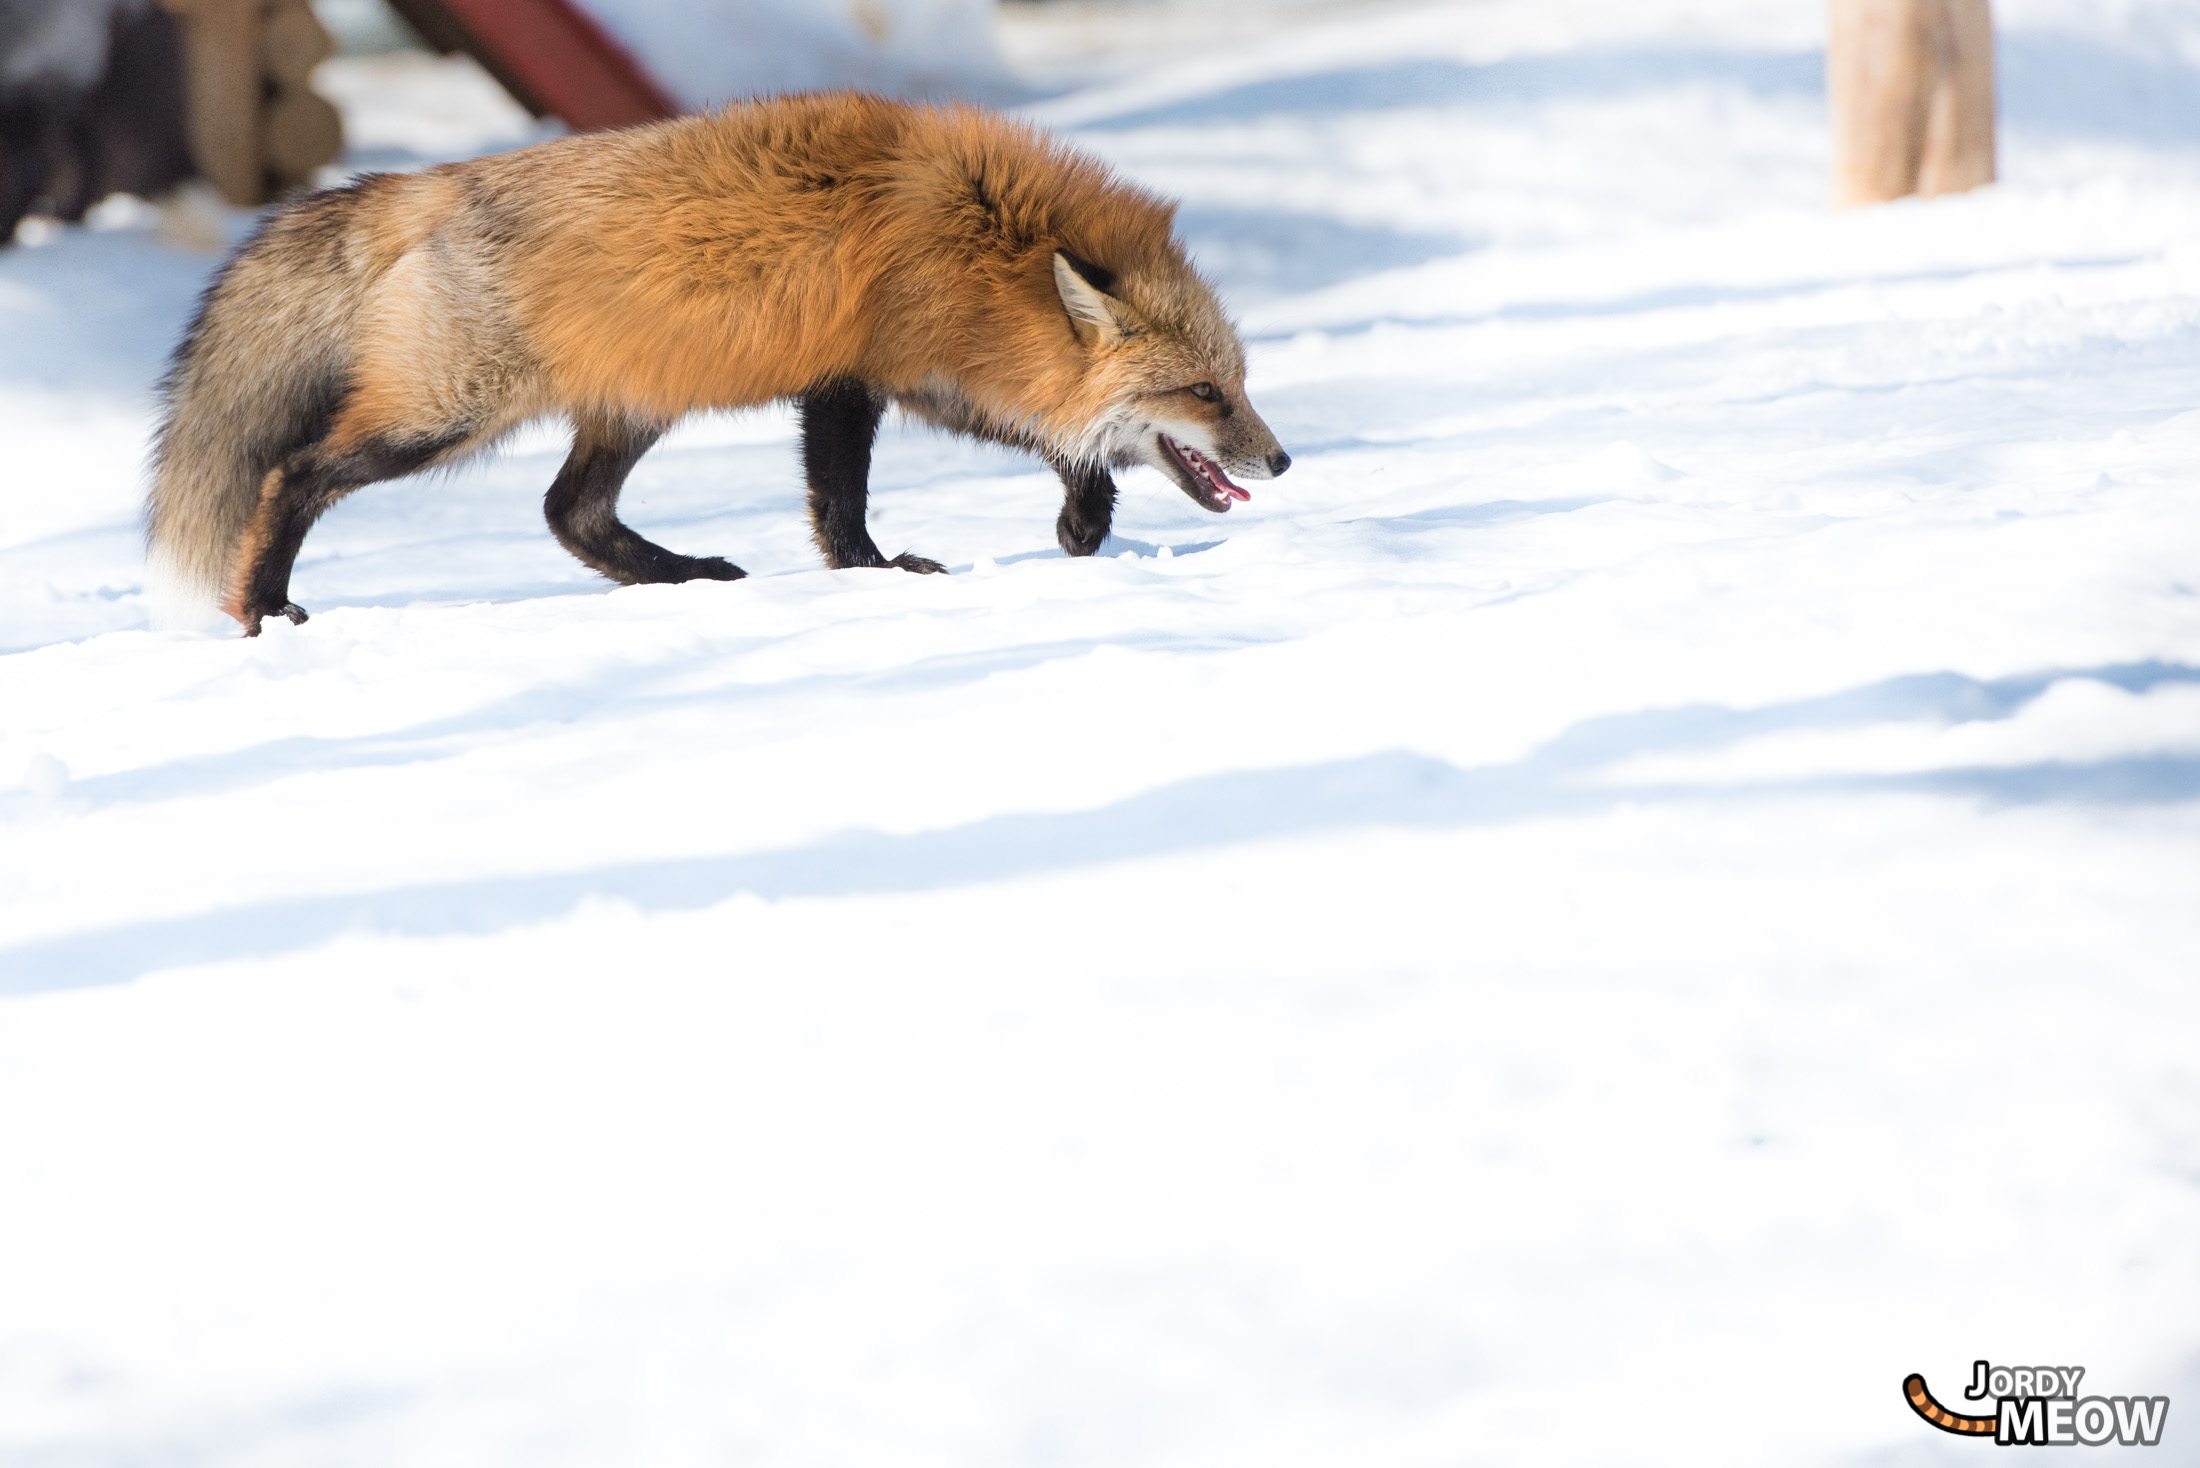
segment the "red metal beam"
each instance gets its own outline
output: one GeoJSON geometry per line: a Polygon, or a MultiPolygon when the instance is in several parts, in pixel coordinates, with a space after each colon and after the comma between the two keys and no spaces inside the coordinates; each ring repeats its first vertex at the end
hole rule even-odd
{"type": "Polygon", "coordinates": [[[671,117],[685,110],[614,38],[571,0],[394,0],[393,7],[439,49],[465,49],[536,115],[555,115],[576,131],[623,126],[671,117]]]}

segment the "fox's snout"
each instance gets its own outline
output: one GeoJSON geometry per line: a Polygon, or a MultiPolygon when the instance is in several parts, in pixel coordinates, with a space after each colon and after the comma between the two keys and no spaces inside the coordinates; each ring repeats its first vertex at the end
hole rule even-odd
{"type": "Polygon", "coordinates": [[[1218,456],[1235,471],[1251,477],[1274,478],[1284,473],[1293,461],[1247,400],[1217,434],[1218,456]]]}

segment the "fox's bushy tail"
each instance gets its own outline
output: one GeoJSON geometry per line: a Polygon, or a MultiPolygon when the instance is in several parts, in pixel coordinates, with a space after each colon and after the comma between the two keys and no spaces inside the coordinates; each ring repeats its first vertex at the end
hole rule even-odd
{"type": "Polygon", "coordinates": [[[158,620],[197,621],[226,598],[238,548],[269,473],[293,453],[322,437],[348,391],[352,340],[364,285],[360,255],[345,238],[361,192],[356,186],[311,196],[273,216],[226,264],[209,287],[161,385],[165,411],[154,450],[147,514],[148,580],[158,620]]]}

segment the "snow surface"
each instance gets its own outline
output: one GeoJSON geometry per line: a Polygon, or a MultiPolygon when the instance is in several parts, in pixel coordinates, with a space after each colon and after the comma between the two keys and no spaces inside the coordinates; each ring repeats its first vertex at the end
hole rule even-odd
{"type": "MultiPolygon", "coordinates": [[[[1974,1358],[2088,1366],[2088,1390],[2175,1395],[2159,1463],[2200,1460],[2200,396],[2200,6],[2003,3],[2004,183],[1968,197],[1830,213],[1817,4],[1495,0],[1306,14],[1259,39],[1186,55],[1181,11],[1128,12],[1100,81],[1035,110],[1185,205],[1184,229],[1246,322],[1256,399],[1299,463],[1225,519],[1137,476],[1101,558],[1058,555],[1051,478],[1014,456],[895,429],[877,461],[877,538],[946,559],[953,577],[817,569],[783,414],[697,423],[642,462],[629,501],[644,533],[747,565],[747,582],[608,590],[553,545],[535,505],[562,452],[547,428],[484,468],[362,492],[315,531],[294,587],[314,620],[249,641],[146,631],[135,513],[154,376],[213,260],[168,250],[131,206],[0,261],[0,1198],[0,1462],[15,1465],[1927,1464],[1982,1451],[1926,1429],[1898,1396],[1912,1369],[1953,1402],[1974,1358]]],[[[525,137],[525,124],[461,97],[444,132],[374,145],[434,157],[525,137]]]]}

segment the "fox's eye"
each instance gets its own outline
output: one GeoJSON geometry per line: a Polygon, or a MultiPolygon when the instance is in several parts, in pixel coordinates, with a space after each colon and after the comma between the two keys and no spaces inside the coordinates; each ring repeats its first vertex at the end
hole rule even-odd
{"type": "Polygon", "coordinates": [[[1219,401],[1221,395],[1212,382],[1200,382],[1190,386],[1187,390],[1198,399],[1207,402],[1219,401]]]}

